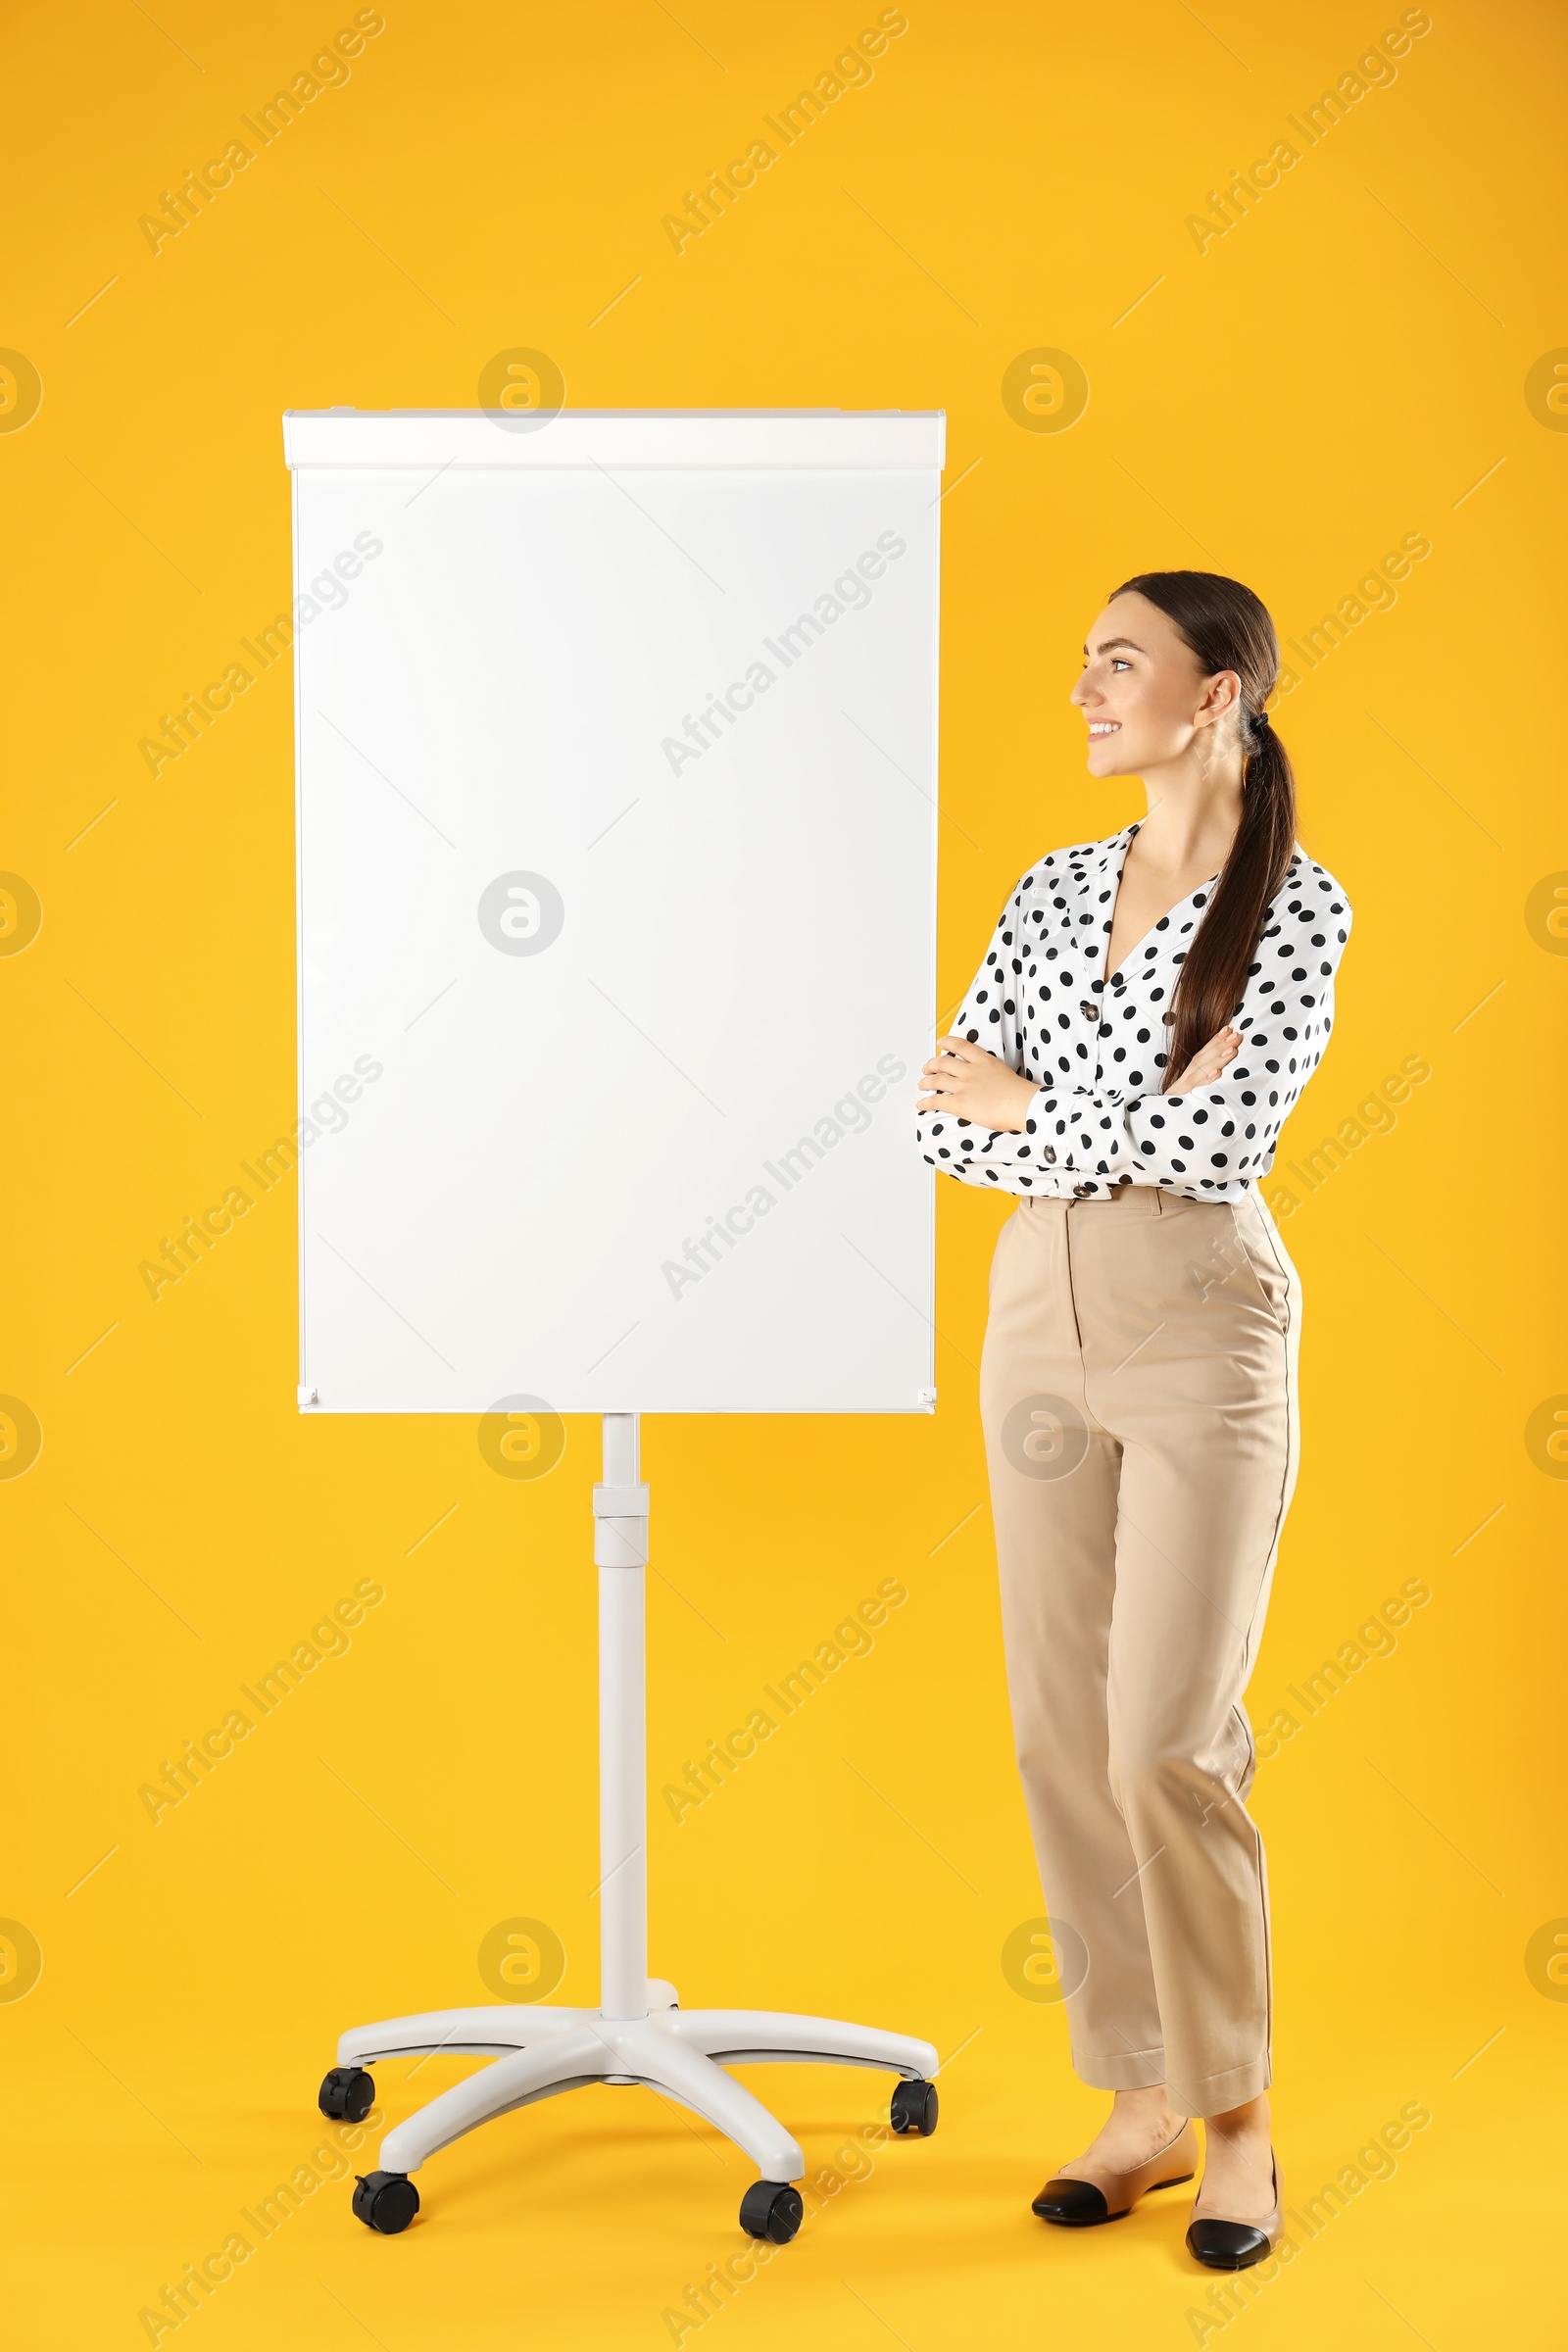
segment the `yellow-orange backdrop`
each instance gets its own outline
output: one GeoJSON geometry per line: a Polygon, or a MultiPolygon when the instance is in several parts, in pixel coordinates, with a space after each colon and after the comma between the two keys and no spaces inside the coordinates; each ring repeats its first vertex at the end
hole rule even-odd
{"type": "MultiPolygon", "coordinates": [[[[0,985],[13,1079],[0,1484],[8,1555],[1,1973],[11,2336],[21,2346],[539,2346],[1010,2341],[1544,2346],[1560,2339],[1540,2251],[1568,2018],[1559,1758],[1563,1371],[1545,1023],[1564,977],[1567,866],[1552,710],[1564,612],[1543,524],[1568,456],[1561,234],[1562,18],[1542,5],[1062,8],[619,0],[592,9],[95,1],[12,15],[0,452],[10,566],[0,985]],[[651,1601],[652,1962],[688,1999],[814,2008],[929,2033],[945,2055],[938,2136],[868,2148],[879,2077],[758,2071],[827,2178],[797,2243],[704,2313],[687,2292],[737,2252],[744,2158],[642,2090],[583,2092],[492,2125],[422,2175],[427,2219],[392,2242],[357,2226],[313,2093],[345,2023],[487,1995],[479,1947],[511,1920],[541,1921],[564,1949],[564,1999],[597,1997],[591,1421],[542,1482],[492,1476],[468,1420],[299,1419],[291,1181],[155,1300],[138,1271],[295,1119],[291,681],[279,662],[170,760],[142,751],[289,601],[285,407],[471,406],[487,362],[519,346],[550,355],[574,405],[945,407],[943,1011],[967,982],[1007,887],[1050,845],[1113,831],[1142,806],[1136,785],[1090,785],[1068,695],[1087,619],[1129,570],[1198,564],[1253,583],[1298,650],[1276,716],[1303,782],[1303,838],[1354,901],[1336,1040],[1280,1154],[1298,1201],[1282,1229],[1306,1282],[1304,1464],[1252,1694],[1275,1900],[1277,2140],[1298,2207],[1333,2182],[1292,2262],[1217,2301],[1183,2252],[1180,2200],[1085,2238],[1041,2230],[1027,2200],[1101,2106],[1069,2074],[1060,2012],[1004,1954],[1042,1908],[1009,1750],[975,1390],[988,1256],[1004,1204],[943,1191],[935,1420],[653,1421],[644,1442],[657,1498],[651,1601]],[[723,1790],[676,1824],[656,1792],[889,1577],[908,1598],[723,1790]],[[139,1791],[364,1585],[384,1595],[190,1795],[153,1815],[139,1791]],[[237,2231],[255,2243],[190,2318],[140,2316],[237,2231]],[[704,226],[691,201],[760,140],[776,156],[704,226]],[[1386,1638],[1357,1633],[1411,1581],[1431,1595],[1386,1638]],[[1393,2158],[1361,2153],[1410,2106],[1431,2117],[1393,2158]],[[241,2219],[308,2165],[270,2234],[241,2219]]],[[[462,2069],[381,2070],[392,2116],[462,2069]]]]}

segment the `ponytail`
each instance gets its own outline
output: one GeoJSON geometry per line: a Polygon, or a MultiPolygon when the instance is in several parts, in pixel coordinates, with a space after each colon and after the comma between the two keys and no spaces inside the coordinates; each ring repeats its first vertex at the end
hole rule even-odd
{"type": "Polygon", "coordinates": [[[1263,710],[1279,671],[1278,640],[1266,609],[1250,589],[1221,575],[1190,571],[1139,574],[1112,593],[1138,592],[1168,615],[1207,675],[1234,669],[1241,681],[1245,736],[1242,815],[1234,841],[1184,961],[1167,1019],[1171,1027],[1162,1085],[1167,1089],[1205,1043],[1234,1018],[1244,998],[1269,907],[1284,882],[1296,846],[1296,785],[1292,761],[1263,710]]]}

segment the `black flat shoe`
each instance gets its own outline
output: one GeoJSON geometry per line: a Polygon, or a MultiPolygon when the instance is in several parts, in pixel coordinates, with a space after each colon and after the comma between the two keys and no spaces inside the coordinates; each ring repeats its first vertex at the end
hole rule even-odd
{"type": "Polygon", "coordinates": [[[1186,2241],[1190,2251],[1200,2264],[1219,2270],[1236,2272],[1270,2258],[1283,2234],[1282,2203],[1277,2159],[1273,2159],[1274,2205],[1271,2213],[1259,2224],[1241,2223],[1212,2214],[1200,2213],[1201,2193],[1195,2207],[1186,2241]]]}
{"type": "Polygon", "coordinates": [[[1191,2180],[1197,2169],[1198,2138],[1189,2119],[1173,2139],[1141,2167],[1122,2173],[1101,2165],[1082,2164],[1079,2173],[1064,2173],[1050,2180],[1032,2202],[1032,2213],[1055,2225],[1070,2228],[1095,2227],[1126,2216],[1142,2194],[1191,2180]]]}

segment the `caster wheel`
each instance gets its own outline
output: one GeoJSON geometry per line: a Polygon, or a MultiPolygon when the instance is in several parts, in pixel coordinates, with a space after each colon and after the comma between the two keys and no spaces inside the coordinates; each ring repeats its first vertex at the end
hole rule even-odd
{"type": "Polygon", "coordinates": [[[904,2080],[896,2086],[891,2100],[890,2121],[892,2131],[898,2134],[929,2136],[936,2131],[939,2113],[938,2093],[934,2083],[920,2080],[904,2080]]]}
{"type": "Polygon", "coordinates": [[[363,2122],[374,2104],[374,2085],[372,2077],[365,2070],[352,2067],[332,2067],[323,2080],[318,2095],[318,2107],[323,2116],[332,2120],[346,2120],[356,2124],[363,2122]]]}
{"type": "Polygon", "coordinates": [[[396,2234],[406,2230],[419,2209],[419,2197],[408,2175],[378,2171],[357,2179],[352,2207],[356,2217],[380,2234],[396,2234]]]}
{"type": "Polygon", "coordinates": [[[798,2191],[790,2184],[760,2180],[745,2193],[740,2210],[741,2227],[751,2235],[780,2245],[790,2242],[799,2230],[804,2213],[803,2201],[798,2191]]]}

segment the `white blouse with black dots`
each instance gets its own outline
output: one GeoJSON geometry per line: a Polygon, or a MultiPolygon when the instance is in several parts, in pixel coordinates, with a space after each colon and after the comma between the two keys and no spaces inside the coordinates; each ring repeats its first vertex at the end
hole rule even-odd
{"type": "Polygon", "coordinates": [[[989,953],[951,1029],[1037,1082],[1023,1134],[990,1130],[941,1109],[915,1113],[922,1154],[935,1168],[971,1184],[1056,1197],[1100,1198],[1130,1182],[1157,1186],[1196,1200],[1241,1199],[1270,1168],[1280,1129],[1325,1051],[1333,1020],[1334,977],[1352,920],[1345,895],[1329,872],[1297,851],[1268,912],[1235,1027],[1243,1043],[1219,1081],[1183,1096],[1161,1094],[1171,1003],[1184,958],[1212,888],[1212,879],[1162,917],[1106,980],[1108,935],[1123,862],[1138,823],[1108,839],[1051,852],[1022,878],[1004,910],[989,953]]]}

